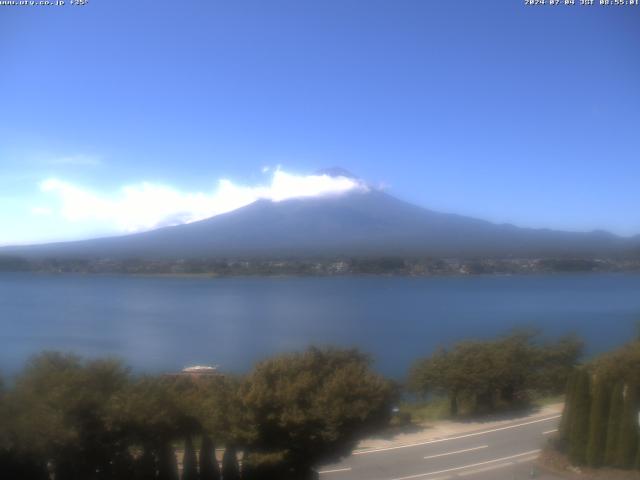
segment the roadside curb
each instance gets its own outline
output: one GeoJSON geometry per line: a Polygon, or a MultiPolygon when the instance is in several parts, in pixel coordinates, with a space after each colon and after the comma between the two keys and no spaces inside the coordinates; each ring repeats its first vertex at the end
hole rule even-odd
{"type": "Polygon", "coordinates": [[[460,431],[456,433],[452,433],[448,435],[426,436],[417,441],[399,442],[395,443],[391,442],[383,446],[377,447],[364,447],[356,449],[351,453],[355,455],[363,454],[409,447],[438,442],[452,440],[467,436],[472,436],[481,434],[485,432],[497,431],[502,429],[513,428],[531,423],[560,418],[562,409],[558,408],[558,413],[548,412],[544,414],[534,415],[503,423],[497,421],[492,427],[488,427],[460,431]]]}

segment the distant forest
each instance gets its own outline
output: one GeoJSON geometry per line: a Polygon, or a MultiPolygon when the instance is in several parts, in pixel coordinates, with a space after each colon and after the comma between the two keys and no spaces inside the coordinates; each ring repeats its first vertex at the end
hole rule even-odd
{"type": "Polygon", "coordinates": [[[547,258],[423,258],[381,257],[299,259],[179,259],[175,260],[121,259],[29,259],[11,256],[0,256],[0,271],[13,272],[78,273],[114,274],[243,276],[248,275],[266,276],[283,275],[317,276],[352,275],[395,275],[418,276],[457,275],[550,273],[573,272],[640,272],[640,258],[575,258],[569,257],[547,258]]]}

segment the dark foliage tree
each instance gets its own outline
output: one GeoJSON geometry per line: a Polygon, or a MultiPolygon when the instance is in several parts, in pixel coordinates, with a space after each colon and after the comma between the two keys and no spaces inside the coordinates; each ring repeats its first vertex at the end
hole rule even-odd
{"type": "Polygon", "coordinates": [[[576,367],[583,354],[584,348],[584,343],[582,339],[575,335],[568,335],[561,337],[556,341],[539,344],[534,346],[536,357],[534,374],[531,382],[529,386],[540,394],[547,395],[556,395],[565,393],[568,379],[576,367]]]}
{"type": "Polygon", "coordinates": [[[590,396],[590,374],[585,370],[581,369],[577,374],[574,393],[575,397],[573,403],[573,411],[571,420],[569,440],[569,457],[572,463],[576,465],[581,465],[586,463],[586,453],[589,436],[590,396]]]}
{"type": "Polygon", "coordinates": [[[242,480],[295,480],[298,478],[305,478],[296,476],[296,472],[290,464],[285,452],[270,452],[266,453],[250,452],[243,457],[242,474],[242,480]]]}
{"type": "Polygon", "coordinates": [[[237,452],[235,446],[231,445],[227,445],[224,452],[222,462],[222,480],[240,480],[240,471],[237,456],[237,452]]]}
{"type": "Polygon", "coordinates": [[[390,383],[371,370],[369,358],[356,350],[324,349],[311,348],[303,353],[282,355],[259,363],[248,377],[242,391],[242,401],[247,411],[249,423],[255,426],[255,436],[249,447],[256,452],[286,452],[286,458],[300,479],[305,478],[313,472],[312,467],[320,462],[335,460],[350,453],[357,442],[363,436],[389,423],[392,405],[396,398],[396,391],[390,383]]]}
{"type": "Polygon", "coordinates": [[[192,440],[190,435],[187,435],[185,442],[184,450],[183,463],[182,480],[199,480],[198,463],[196,453],[194,449],[192,440]]]}
{"type": "Polygon", "coordinates": [[[629,468],[633,466],[635,461],[635,457],[638,446],[638,385],[633,383],[625,385],[623,392],[623,405],[616,452],[615,465],[622,468],[629,468]]]}
{"type": "Polygon", "coordinates": [[[604,460],[605,465],[615,465],[619,443],[620,425],[621,427],[623,406],[624,400],[623,395],[624,385],[622,382],[618,382],[614,388],[611,395],[609,414],[607,429],[604,460]]]}
{"type": "Polygon", "coordinates": [[[609,353],[602,355],[594,361],[592,367],[594,372],[605,377],[610,381],[616,383],[621,381],[627,384],[640,384],[640,341],[634,341],[609,353]]]}
{"type": "Polygon", "coordinates": [[[199,457],[200,475],[201,480],[220,480],[220,471],[218,462],[216,457],[215,446],[209,435],[205,434],[202,438],[201,448],[199,457]]]}
{"type": "Polygon", "coordinates": [[[114,406],[128,383],[128,371],[118,362],[110,360],[97,360],[85,362],[74,356],[55,353],[45,353],[33,358],[19,377],[11,395],[13,407],[12,417],[16,430],[15,441],[18,447],[55,466],[57,479],[104,479],[111,478],[115,468],[129,463],[126,433],[114,424],[112,414],[114,406]]]}
{"type": "Polygon", "coordinates": [[[177,462],[174,450],[170,443],[163,443],[160,447],[158,453],[158,480],[179,480],[177,462]]]}
{"type": "Polygon", "coordinates": [[[554,343],[542,343],[537,341],[535,332],[518,331],[499,339],[490,341],[467,341],[458,343],[448,350],[440,349],[431,356],[415,363],[409,375],[409,388],[415,392],[425,395],[432,393],[449,396],[450,404],[450,414],[455,415],[459,412],[461,399],[467,399],[471,413],[492,411],[499,405],[511,407],[527,404],[529,392],[533,390],[544,394],[561,392],[582,351],[582,343],[576,337],[565,337],[554,343]]]}
{"type": "Polygon", "coordinates": [[[603,379],[596,377],[593,383],[593,393],[589,423],[589,438],[586,455],[586,463],[592,467],[598,467],[602,465],[604,460],[604,453],[606,441],[607,425],[609,411],[610,391],[610,385],[603,379]]]}
{"type": "Polygon", "coordinates": [[[568,445],[572,421],[572,416],[574,411],[575,395],[576,381],[579,375],[577,370],[574,370],[570,375],[567,381],[563,414],[560,421],[558,435],[562,448],[565,449],[568,445]]]}
{"type": "Polygon", "coordinates": [[[157,479],[157,471],[158,467],[156,454],[147,445],[139,457],[135,459],[133,466],[133,478],[137,480],[157,479]]]}
{"type": "Polygon", "coordinates": [[[33,456],[28,454],[14,451],[10,449],[0,451],[0,478],[27,480],[49,480],[49,475],[45,464],[42,459],[33,456]]]}

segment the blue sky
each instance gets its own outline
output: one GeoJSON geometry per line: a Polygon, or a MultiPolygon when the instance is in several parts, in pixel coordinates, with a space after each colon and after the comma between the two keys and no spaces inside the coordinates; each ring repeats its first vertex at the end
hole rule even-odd
{"type": "Polygon", "coordinates": [[[525,6],[523,1],[465,1],[385,0],[199,1],[91,0],[85,7],[0,7],[0,223],[0,245],[86,237],[150,228],[177,213],[171,204],[201,212],[226,210],[216,203],[225,185],[246,200],[258,196],[274,197],[274,173],[291,182],[293,193],[313,181],[306,176],[326,166],[340,165],[401,198],[431,208],[526,226],[586,230],[601,228],[625,235],[640,233],[640,54],[640,7],[525,6]],[[152,209],[151,221],[123,221],[118,215],[143,215],[152,209]]]}

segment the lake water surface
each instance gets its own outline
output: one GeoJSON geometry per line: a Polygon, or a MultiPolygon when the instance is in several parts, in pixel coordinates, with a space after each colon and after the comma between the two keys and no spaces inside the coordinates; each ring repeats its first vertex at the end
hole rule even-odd
{"type": "Polygon", "coordinates": [[[412,361],[449,342],[472,337],[488,338],[518,326],[537,326],[549,335],[577,332],[585,338],[590,353],[606,350],[627,341],[634,333],[634,323],[640,319],[640,275],[601,274],[597,275],[500,276],[425,278],[385,277],[279,278],[190,278],[16,274],[1,273],[0,278],[0,370],[10,374],[16,372],[29,356],[44,349],[71,351],[88,356],[118,355],[137,371],[173,371],[190,364],[219,364],[224,371],[245,372],[256,360],[277,352],[300,349],[310,344],[356,346],[372,354],[377,368],[386,374],[401,378],[412,361]]]}

